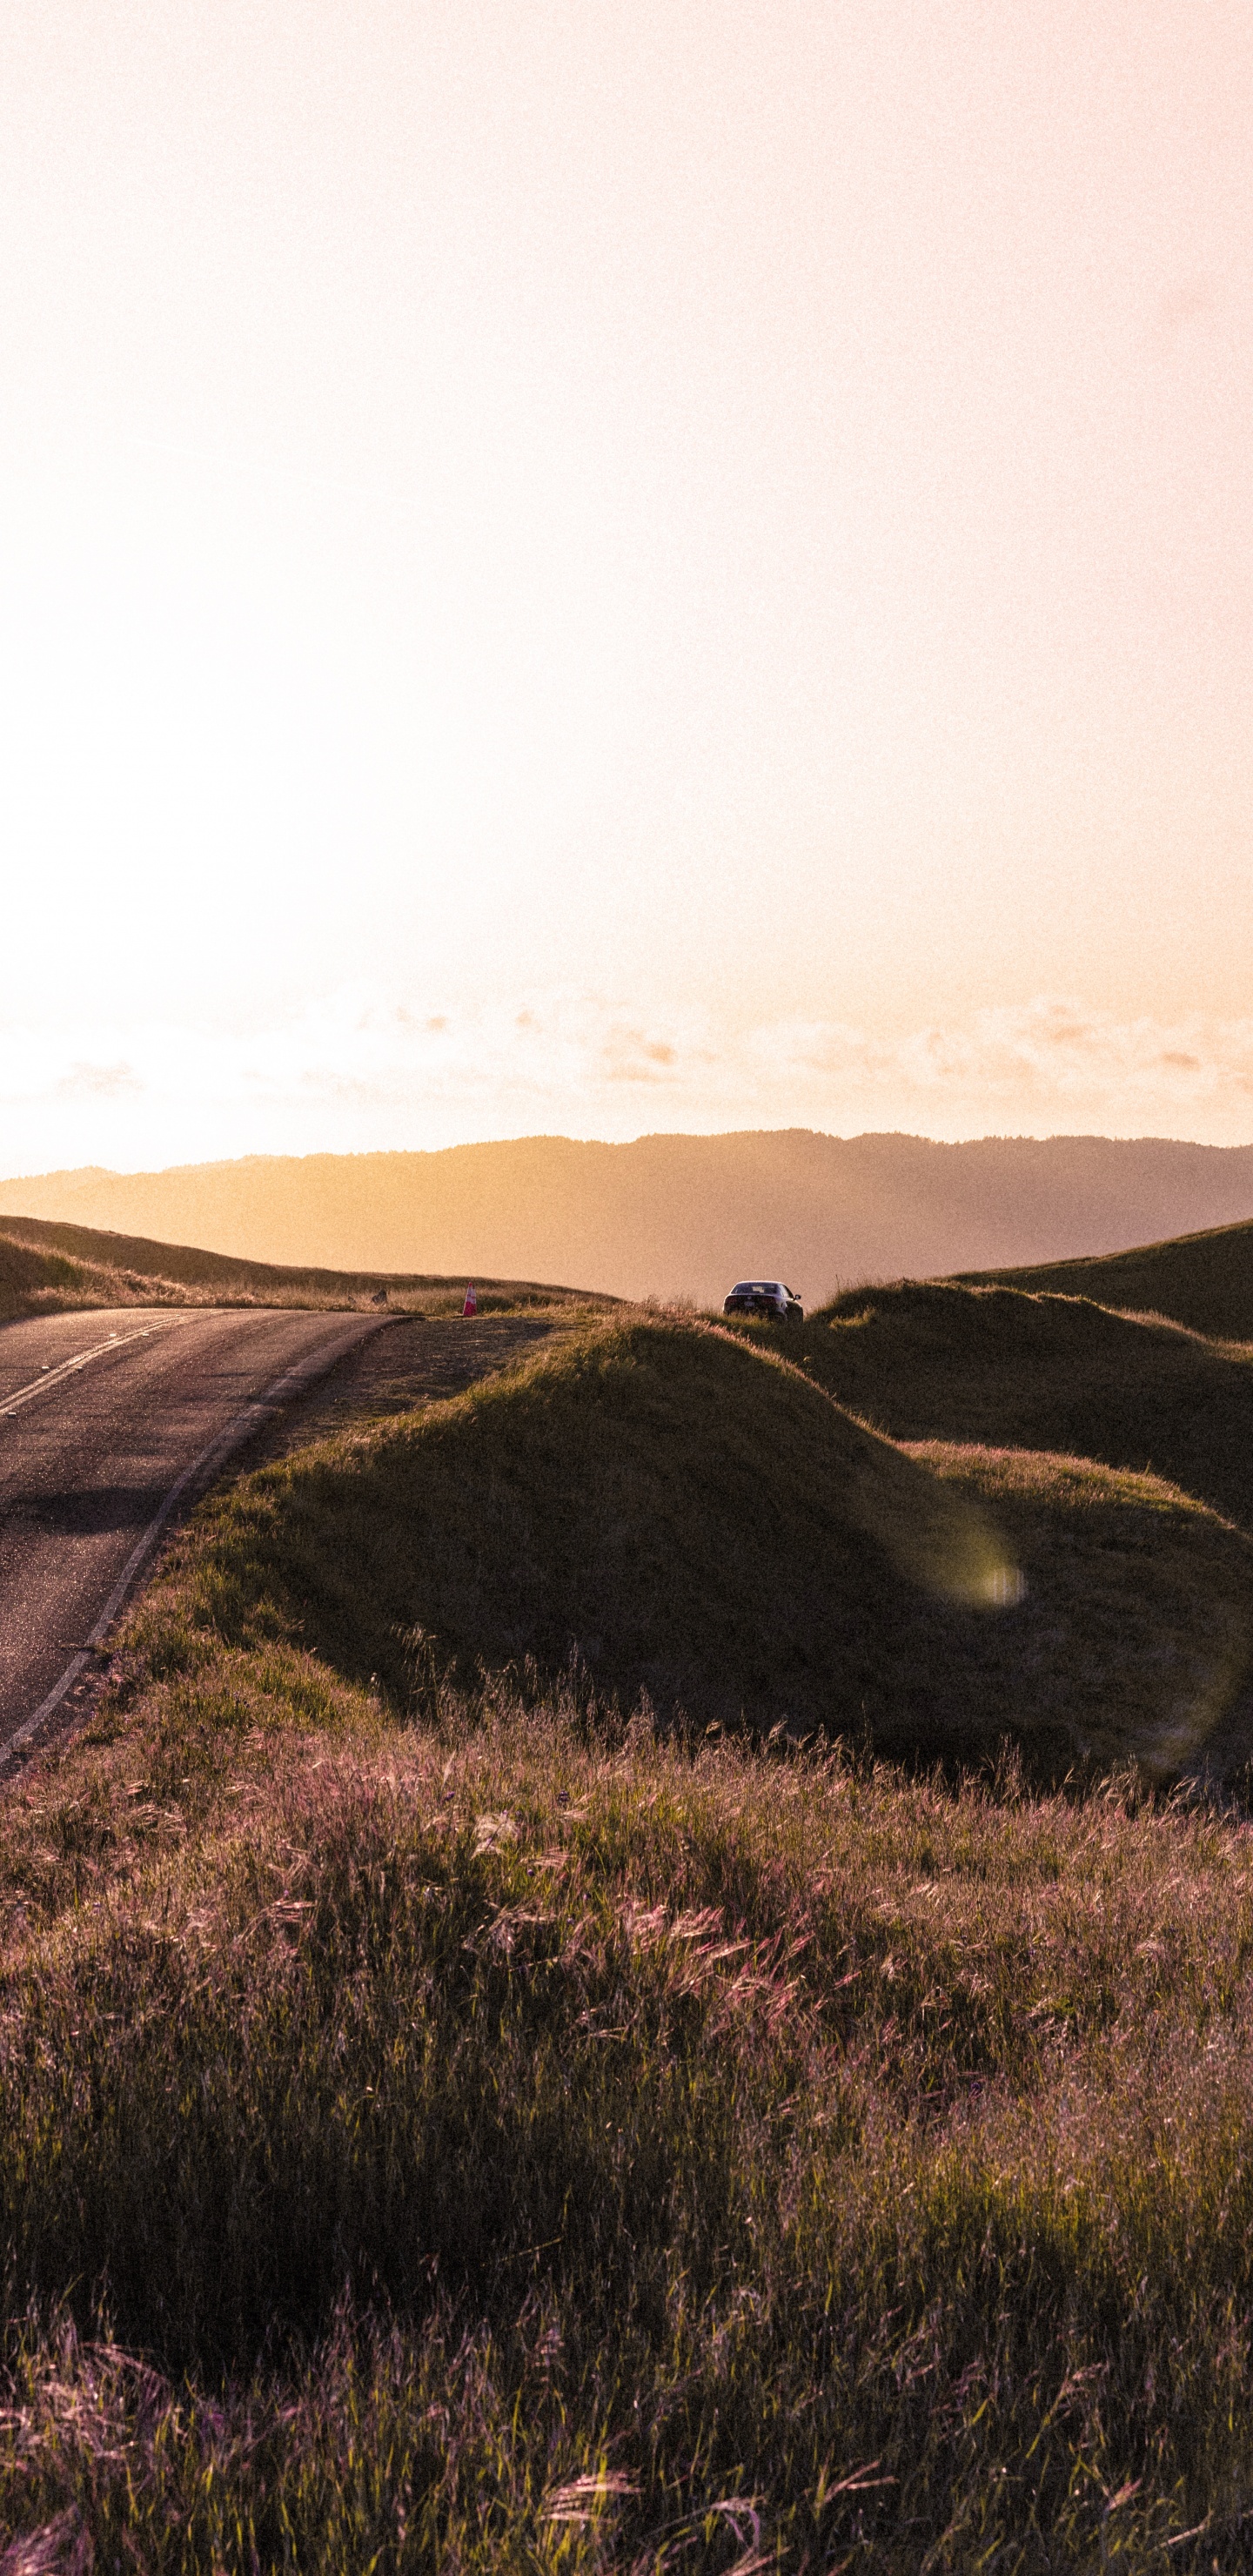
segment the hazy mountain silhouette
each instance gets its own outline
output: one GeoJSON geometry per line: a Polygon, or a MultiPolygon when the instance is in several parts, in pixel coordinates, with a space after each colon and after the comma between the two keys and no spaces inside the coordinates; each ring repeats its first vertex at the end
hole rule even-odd
{"type": "Polygon", "coordinates": [[[259,1157],[128,1175],[93,1167],[0,1183],[0,1212],[64,1219],[272,1262],[555,1280],[627,1295],[687,1293],[708,1302],[744,1273],[781,1274],[813,1304],[842,1283],[1046,1262],[1112,1251],[1253,1216],[1253,1146],[1220,1148],[1163,1139],[997,1138],[950,1145],[896,1133],[841,1139],[801,1129],[716,1136],[653,1135],[622,1146],[543,1137],[417,1153],[259,1157]]]}

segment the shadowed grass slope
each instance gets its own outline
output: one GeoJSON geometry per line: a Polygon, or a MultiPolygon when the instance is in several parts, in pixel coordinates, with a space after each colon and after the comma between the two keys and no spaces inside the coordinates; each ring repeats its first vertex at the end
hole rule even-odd
{"type": "MultiPolygon", "coordinates": [[[[88,1278],[83,1266],[54,1251],[50,1252],[0,1232],[0,1321],[39,1310],[41,1306],[52,1309],[72,1303],[81,1292],[83,1303],[91,1302],[90,1289],[106,1275],[96,1270],[88,1278]]],[[[117,1282],[111,1278],[110,1284],[116,1298],[117,1282]]]]}
{"type": "MultiPolygon", "coordinates": [[[[1073,1454],[1134,1471],[1155,1470],[1253,1533],[1253,1350],[1217,1343],[1172,1323],[1111,1312],[1082,1298],[1027,1293],[1021,1289],[907,1282],[843,1295],[792,1332],[781,1347],[838,1400],[900,1440],[966,1441],[1073,1454]]],[[[745,1337],[771,1344],[772,1327],[745,1326],[745,1337]]]]}
{"type": "MultiPolygon", "coordinates": [[[[609,2565],[708,2571],[826,2566],[880,2575],[1247,2568],[1253,2484],[1253,2181],[1253,1882],[1246,1829],[1115,1797],[1029,1801],[1013,1778],[963,1788],[724,1744],[692,1756],[571,1697],[525,1708],[509,1689],[439,1702],[427,1727],[400,1731],[310,1654],[278,1641],[249,1652],[202,1636],[198,1666],[162,1683],[133,1669],[85,1744],[34,1772],[0,1818],[0,2229],[4,2238],[0,2533],[24,2537],[23,2568],[270,2571],[586,2576],[609,2565]]],[[[148,1653],[177,1666],[188,1564],[146,1606],[148,1653]]],[[[187,1544],[206,1563],[221,1533],[207,1521],[187,1544]]]]}
{"type": "Polygon", "coordinates": [[[1036,1293],[1050,1293],[1087,1298],[1113,1307],[1168,1316],[1203,1333],[1231,1339],[1253,1340],[1253,1223],[1245,1221],[1115,1253],[1019,1268],[960,1274],[964,1284],[1000,1285],[1036,1293]]]}
{"type": "Polygon", "coordinates": [[[1236,1613],[1247,1543],[1159,1482],[1064,1460],[939,1447],[911,1458],[849,1419],[800,1374],[717,1331],[651,1320],[589,1333],[510,1380],[257,1476],[199,1513],[131,1622],[90,1737],[27,1773],[0,1813],[0,2533],[18,2568],[456,2576],[827,2567],[888,2576],[1253,2567],[1253,2489],[1253,1870],[1247,1826],[1116,1792],[1032,1798],[1014,1768],[953,1788],[849,1758],[662,1733],[572,1672],[541,1696],[537,1672],[499,1671],[463,1693],[439,1671],[527,1618],[558,1661],[589,1606],[606,1618],[600,1653],[707,1655],[724,1678],[766,1651],[772,1617],[786,1657],[835,1592],[852,1635],[900,1659],[1010,1640],[1027,1697],[1123,1643],[1139,1696],[1182,1620],[1195,1647],[1236,1613]],[[1016,1610],[977,1611],[970,1591],[1022,1564],[1030,1590],[1016,1610]],[[398,1726],[366,1669],[419,1708],[398,1726]]]}
{"type": "Polygon", "coordinates": [[[436,1668],[468,1680],[480,1667],[533,1666],[549,1682],[575,1660],[627,1703],[646,1690],[660,1711],[734,1723],[857,1721],[868,1693],[878,1709],[889,1681],[908,1692],[926,1688],[932,1646],[956,1597],[958,1623],[994,1592],[1005,1560],[984,1515],[837,1409],[800,1375],[706,1327],[639,1319],[568,1338],[533,1364],[366,1436],[333,1442],[254,1476],[216,1504],[215,1541],[196,1583],[194,1613],[230,1638],[297,1633],[353,1676],[377,1675],[401,1706],[436,1668]]]}
{"type": "MultiPolygon", "coordinates": [[[[0,1217],[0,1319],[43,1311],[137,1304],[287,1307],[321,1310],[351,1310],[368,1306],[383,1288],[394,1311],[427,1315],[459,1314],[467,1283],[442,1276],[294,1268],[244,1260],[191,1247],[114,1234],[74,1224],[17,1217],[0,1217]]],[[[476,1282],[479,1309],[486,1314],[564,1308],[608,1311],[616,1300],[570,1289],[520,1281],[488,1279],[476,1282]]]]}
{"type": "Polygon", "coordinates": [[[438,1677],[514,1670],[542,1691],[574,1662],[626,1709],[644,1692],[661,1719],[863,1734],[897,1755],[973,1762],[1014,1733],[1041,1774],[1134,1752],[1156,1769],[1196,1756],[1239,1707],[1253,1649],[1253,1549],[1243,1536],[1160,1481],[1043,1464],[1016,1477],[974,1454],[915,1461],[844,1412],[788,1364],[712,1328],[655,1319],[589,1330],[512,1375],[368,1434],[334,1441],[253,1476],[211,1506],[213,1546],[187,1560],[185,1652],[204,1631],[235,1644],[296,1636],[354,1679],[376,1678],[396,1708],[424,1706],[438,1677]]]}
{"type": "Polygon", "coordinates": [[[1004,1704],[1027,1743],[1065,1741],[1084,1765],[1108,1770],[1132,1756],[1160,1781],[1199,1769],[1217,1777],[1242,1773],[1253,1757],[1253,1546],[1245,1535],[1159,1477],[1110,1470],[1081,1457],[930,1442],[910,1451],[947,1482],[992,1511],[1025,1586],[1025,1603],[987,1633],[1004,1704]]]}

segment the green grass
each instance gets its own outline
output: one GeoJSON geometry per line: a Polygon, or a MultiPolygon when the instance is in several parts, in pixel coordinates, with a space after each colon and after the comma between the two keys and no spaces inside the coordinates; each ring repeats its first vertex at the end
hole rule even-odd
{"type": "Polygon", "coordinates": [[[1087,1298],[1107,1306],[1168,1316],[1203,1333],[1235,1340],[1253,1340],[1253,1223],[1243,1222],[1103,1256],[1087,1256],[1057,1263],[964,1275],[964,1284],[987,1284],[1087,1298]]]}
{"type": "Polygon", "coordinates": [[[377,1432],[300,1454],[223,1497],[198,1616],[233,1639],[294,1632],[362,1679],[375,1671],[399,1705],[434,1665],[469,1681],[479,1666],[533,1668],[542,1687],[576,1660],[627,1703],[646,1690],[663,1718],[814,1726],[837,1695],[845,1722],[854,1723],[867,1692],[880,1704],[883,1611],[890,1602],[901,1624],[893,1676],[904,1688],[955,1597],[959,1622],[993,1590],[1003,1557],[985,1516],[838,1410],[799,1375],[699,1325],[640,1318],[567,1336],[531,1363],[377,1432]]]}
{"type": "Polygon", "coordinates": [[[955,1375],[993,1401],[1029,1334],[1071,1306],[950,1291],[876,1299],[877,1324],[834,1311],[782,1347],[844,1355],[917,1401],[926,1441],[906,1455],[756,1339],[655,1316],[583,1329],[506,1379],[262,1471],[204,1505],[129,1623],[88,1735],[23,1774],[0,1812],[0,2532],[22,2545],[5,2576],[56,2568],[489,2576],[826,2569],[894,2576],[1253,2568],[1253,1827],[1147,1785],[1242,1723],[1251,1540],[1200,1501],[1130,1467],[935,1436],[945,1313],[955,1375]],[[957,1772],[1015,1730],[1037,1768],[1139,1748],[1146,1764],[1098,1785],[1035,1786],[1016,1755],[957,1772]],[[876,1759],[865,1718],[916,1758],[941,1712],[947,1770],[876,1759]],[[845,1736],[793,1740],[803,1704],[845,1736]]]}
{"type": "Polygon", "coordinates": [[[1116,1795],[1028,1798],[1012,1775],[957,1790],[857,1762],[662,1741],[567,1692],[539,1708],[503,1688],[441,1702],[409,1730],[290,1643],[246,1650],[205,1639],[197,1668],[152,1680],[164,1618],[180,1636],[204,1531],[147,1605],[144,1650],[86,1744],[31,1777],[0,1830],[0,2102],[8,2390],[0,2419],[0,2528],[53,2534],[48,2563],[207,2571],[822,2566],[870,2571],[1233,2568],[1248,2564],[1253,2219],[1248,2168],[1253,1881],[1246,1828],[1116,1795]]]}
{"type": "Polygon", "coordinates": [[[1253,1533],[1253,1350],[1215,1342],[1172,1323],[1115,1313],[1080,1298],[942,1283],[905,1283],[844,1294],[781,1340],[777,1327],[738,1327],[747,1339],[782,1349],[840,1402],[901,1440],[963,1442],[1074,1454],[1133,1471],[1155,1471],[1253,1533]]]}
{"type": "Polygon", "coordinates": [[[468,1685],[484,1670],[542,1696],[572,1667],[626,1710],[644,1694],[660,1722],[865,1735],[895,1757],[973,1762],[1014,1734],[1037,1777],[1136,1755],[1160,1774],[1197,1759],[1238,1707],[1253,1657],[1253,1551],[1246,1537],[1160,1481],[1043,1464],[1016,1480],[975,1452],[915,1460],[853,1419],[796,1370],[718,1330],[654,1317],[566,1336],[536,1361],[426,1412],[301,1453],[237,1486],[214,1506],[214,1542],[188,1598],[194,1627],[239,1645],[295,1637],[359,1681],[375,1676],[395,1708],[419,1707],[437,1677],[468,1685]]]}
{"type": "Polygon", "coordinates": [[[1038,1771],[1042,1749],[1058,1744],[1085,1766],[1107,1769],[1134,1758],[1158,1781],[1200,1770],[1217,1778],[1244,1771],[1253,1745],[1253,1549],[1248,1538],[1163,1479],[1111,1470],[1074,1456],[929,1442],[910,1453],[993,1514],[1025,1583],[1025,1604],[986,1632],[987,1696],[1038,1771]]]}
{"type": "MultiPolygon", "coordinates": [[[[67,1223],[17,1217],[0,1217],[0,1321],[38,1312],[138,1304],[287,1307],[335,1311],[368,1308],[382,1288],[394,1312],[435,1316],[460,1314],[467,1282],[434,1275],[335,1271],[268,1264],[67,1223]]],[[[492,1279],[475,1282],[479,1312],[610,1311],[617,1300],[557,1286],[492,1279]]]]}

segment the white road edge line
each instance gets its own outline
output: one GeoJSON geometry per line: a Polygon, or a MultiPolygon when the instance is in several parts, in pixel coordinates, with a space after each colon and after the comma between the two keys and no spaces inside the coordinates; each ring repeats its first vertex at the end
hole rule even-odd
{"type": "Polygon", "coordinates": [[[89,1631],[86,1647],[77,1653],[40,1706],[0,1748],[0,1779],[11,1766],[14,1758],[52,1716],[71,1687],[96,1654],[129,1593],[155,1553],[166,1525],[178,1504],[201,1477],[207,1483],[234,1450],[244,1445],[269,1415],[328,1372],[355,1342],[364,1340],[396,1318],[381,1317],[366,1324],[363,1331],[344,1335],[329,1353],[323,1348],[312,1361],[292,1367],[243,1408],[176,1480],[126,1562],[100,1616],[89,1631]]]}
{"type": "MultiPolygon", "coordinates": [[[[104,1342],[44,1372],[38,1377],[0,1399],[0,1420],[15,1412],[42,1392],[83,1368],[92,1360],[127,1347],[141,1339],[160,1335],[174,1328],[174,1324],[152,1324],[125,1335],[114,1335],[104,1342]]],[[[174,1323],[187,1321],[186,1314],[174,1319],[174,1323]]]]}

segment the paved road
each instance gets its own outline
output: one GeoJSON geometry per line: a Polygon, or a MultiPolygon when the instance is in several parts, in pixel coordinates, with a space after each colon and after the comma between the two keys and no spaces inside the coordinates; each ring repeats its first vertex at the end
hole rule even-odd
{"type": "Polygon", "coordinates": [[[159,1535],[152,1527],[181,1479],[204,1460],[176,1500],[190,1500],[240,1433],[255,1432],[269,1419],[258,1405],[283,1379],[316,1371],[378,1327],[368,1317],[290,1311],[131,1309],[53,1315],[0,1326],[0,1764],[64,1682],[68,1690],[93,1661],[85,1651],[127,1577],[137,1580],[159,1535]]]}

